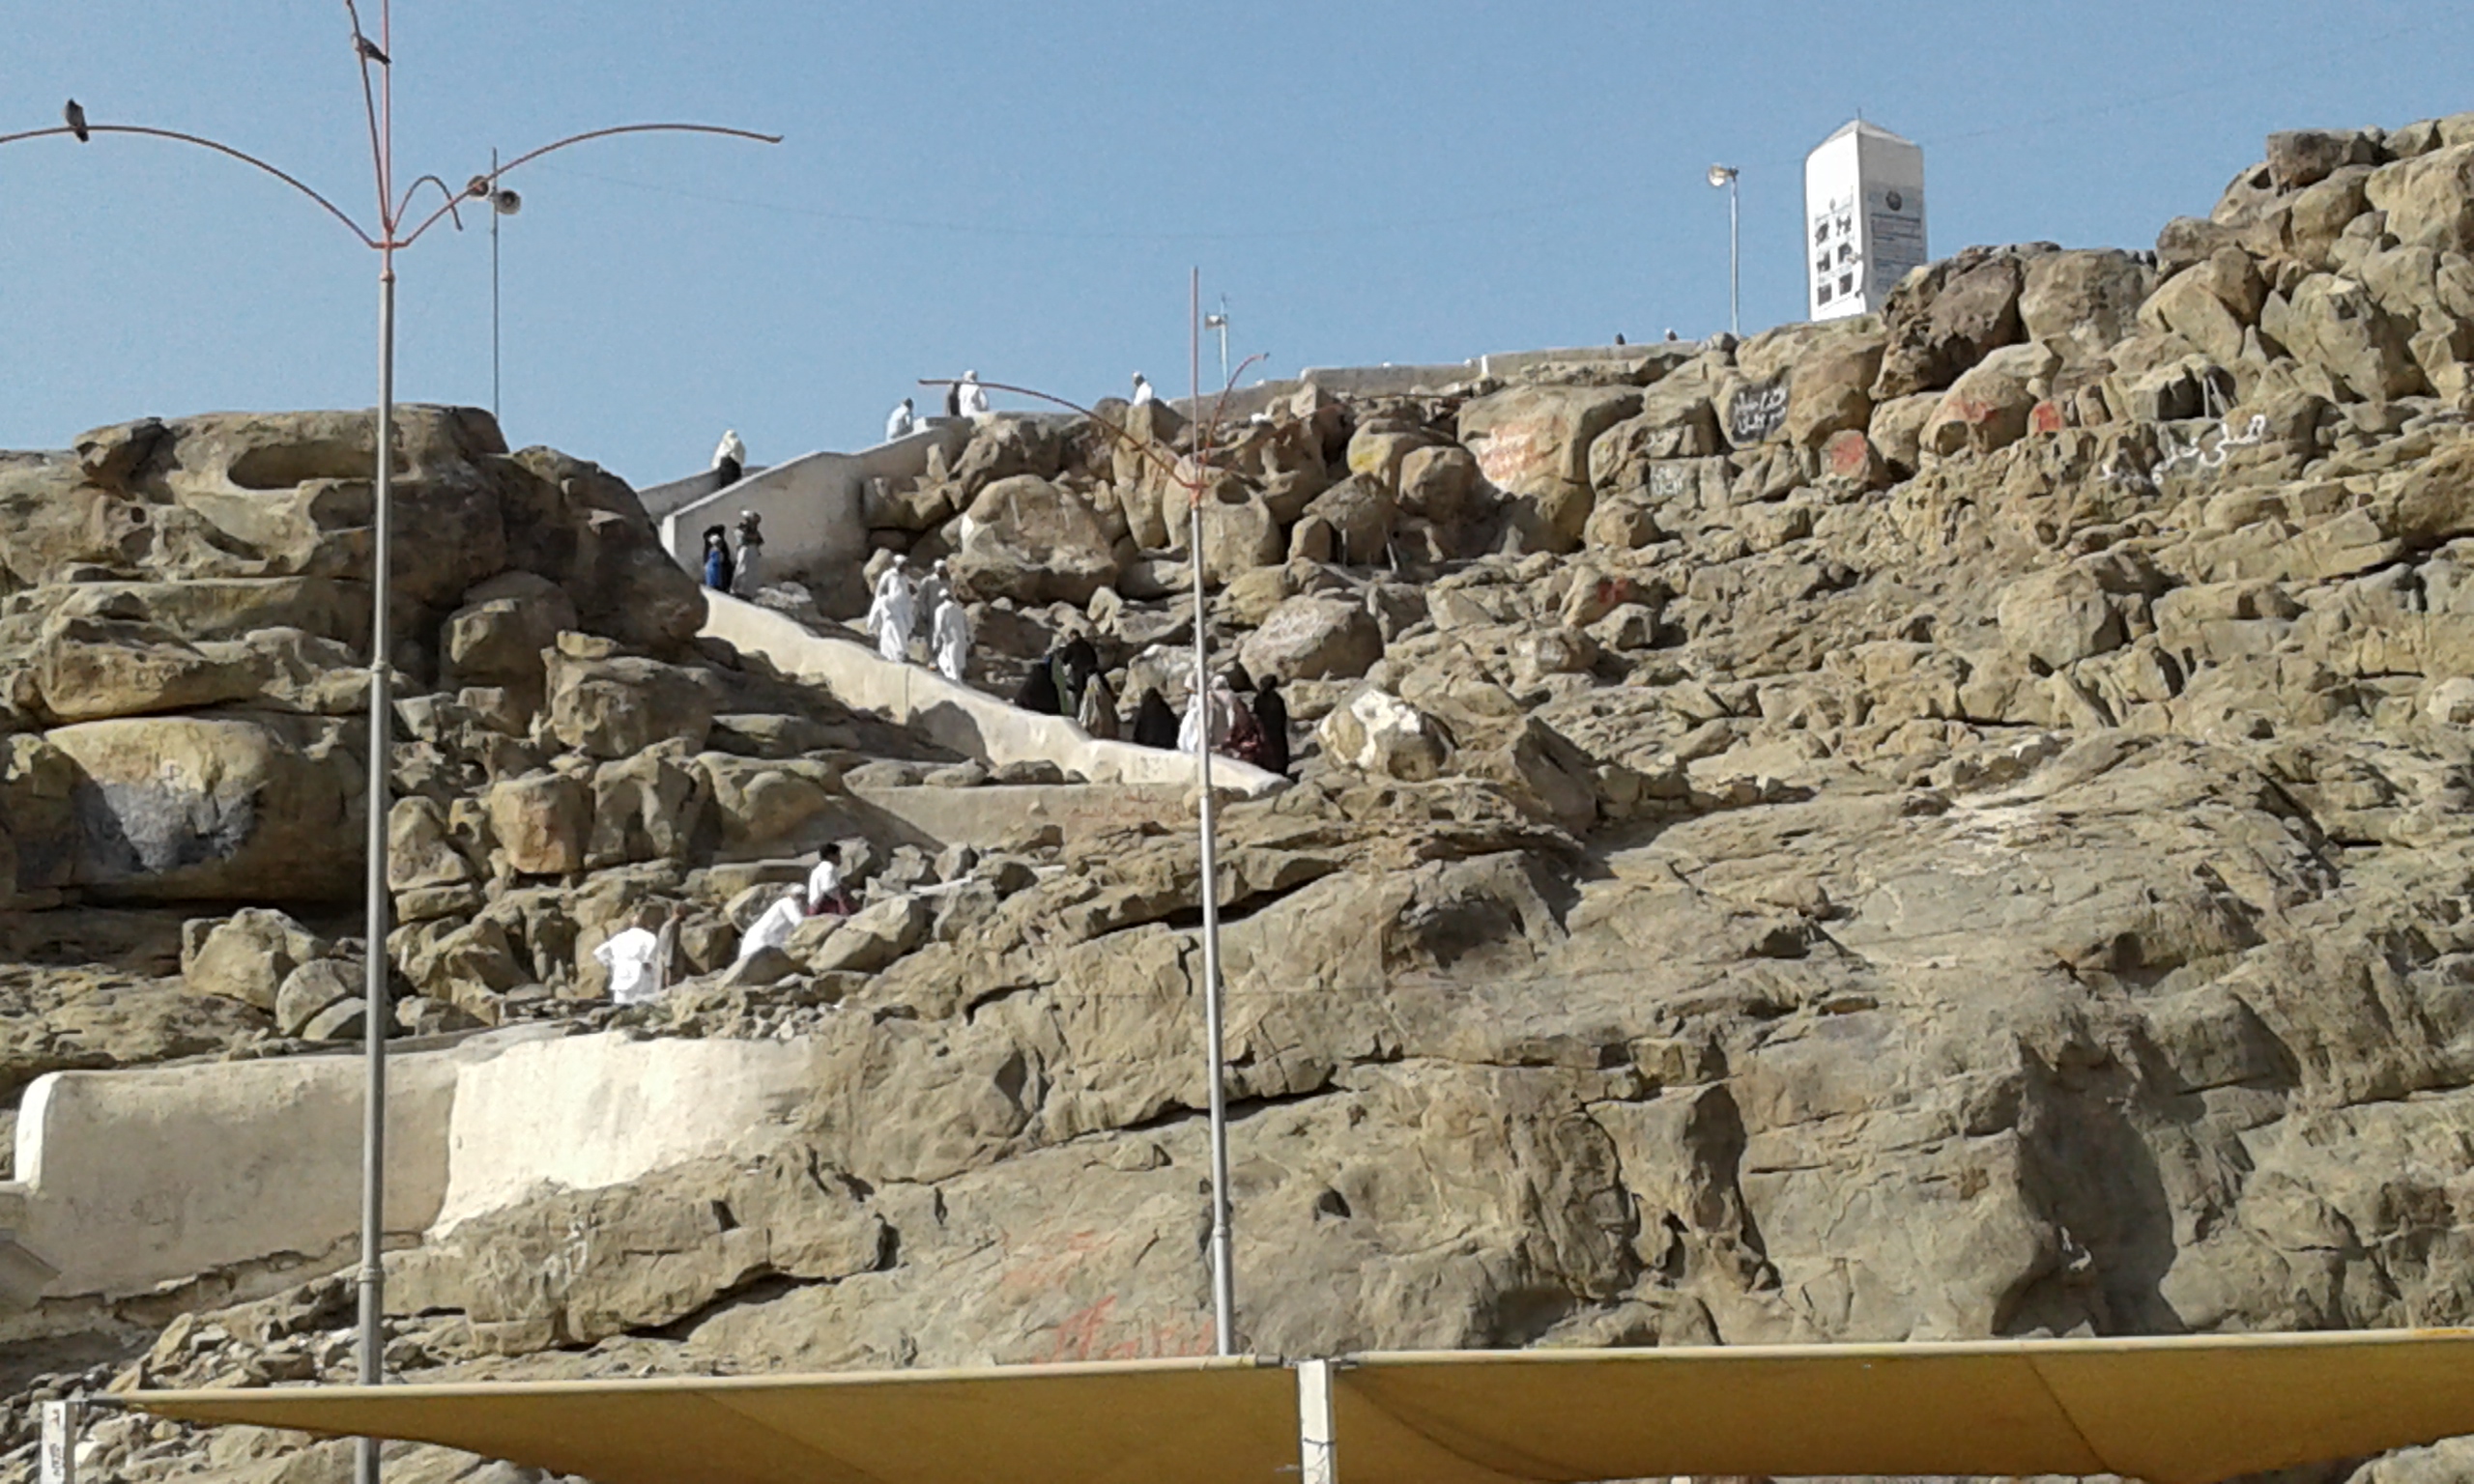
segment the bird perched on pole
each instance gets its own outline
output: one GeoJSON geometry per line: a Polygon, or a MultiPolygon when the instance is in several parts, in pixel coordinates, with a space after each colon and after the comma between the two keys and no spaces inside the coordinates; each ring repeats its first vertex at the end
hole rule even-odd
{"type": "Polygon", "coordinates": [[[388,56],[364,36],[356,32],[354,39],[355,49],[359,55],[383,67],[391,66],[388,56]]]}
{"type": "Polygon", "coordinates": [[[79,143],[91,142],[91,135],[85,112],[72,97],[67,102],[63,111],[63,119],[79,143]]]}

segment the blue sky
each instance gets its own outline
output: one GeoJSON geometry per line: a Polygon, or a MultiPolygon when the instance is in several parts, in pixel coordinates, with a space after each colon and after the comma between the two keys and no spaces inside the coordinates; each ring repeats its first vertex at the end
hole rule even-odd
{"type": "MultiPolygon", "coordinates": [[[[502,150],[609,123],[684,118],[784,132],[779,148],[657,137],[586,146],[510,179],[527,200],[503,237],[504,419],[513,443],[552,442],[646,484],[694,471],[729,424],[762,463],[815,447],[865,444],[914,378],[962,370],[1096,398],[1138,369],[1182,389],[1188,268],[1230,300],[1235,354],[1267,353],[1271,374],[1724,327],[1726,212],[1702,176],[1719,158],[1743,169],[1745,328],[1798,317],[1800,156],[1857,110],[1925,146],[1933,252],[2003,240],[2144,246],[2171,214],[2202,214],[2272,128],[2386,124],[2474,108],[2474,7],[2302,3],[1521,4],[834,4],[397,0],[398,178],[432,170],[459,182],[502,150]]],[[[0,447],[61,446],[85,427],[152,413],[368,404],[374,397],[374,257],[309,206],[242,168],[171,145],[109,138],[0,148],[0,447]]],[[[83,0],[13,6],[0,50],[0,132],[47,125],[72,93],[97,119],[210,133],[266,155],[365,213],[371,173],[339,0],[83,0]]],[[[402,259],[401,397],[488,402],[488,234],[476,230],[434,235],[402,259]]]]}

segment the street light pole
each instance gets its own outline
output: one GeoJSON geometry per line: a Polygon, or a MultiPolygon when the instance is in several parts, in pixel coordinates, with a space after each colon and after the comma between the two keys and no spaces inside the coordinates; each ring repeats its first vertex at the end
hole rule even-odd
{"type": "MultiPolygon", "coordinates": [[[[375,427],[366,808],[364,996],[365,1090],[359,1289],[359,1379],[365,1384],[384,1384],[384,1244],[387,1041],[392,1018],[388,1001],[387,836],[390,784],[391,703],[390,633],[396,256],[444,218],[462,230],[458,206],[467,198],[490,198],[495,213],[512,214],[515,195],[498,186],[503,174],[545,155],[585,141],[627,133],[665,131],[706,133],[778,144],[781,136],[715,126],[671,123],[618,126],[561,138],[501,165],[494,151],[491,170],[456,192],[435,175],[421,175],[399,196],[392,188],[391,118],[391,0],[381,0],[379,40],[371,42],[360,25],[355,0],[344,0],[362,82],[376,189],[377,231],[374,235],[325,195],[265,159],[211,138],[150,127],[79,123],[0,135],[0,146],[43,137],[127,135],[170,140],[222,154],[278,179],[328,212],[380,257],[378,403],[375,427]],[[434,185],[446,200],[408,232],[402,228],[413,195],[423,184],[434,185]]],[[[380,1461],[377,1440],[362,1438],[355,1463],[359,1484],[377,1484],[380,1461]]]]}
{"type": "Polygon", "coordinates": [[[1730,334],[1740,336],[1740,264],[1739,168],[1722,164],[1712,164],[1708,173],[1709,184],[1714,187],[1723,187],[1728,191],[1730,234],[1730,334]]]}
{"type": "MultiPolygon", "coordinates": [[[[1201,506],[1209,484],[1203,473],[1205,450],[1198,436],[1192,452],[1195,474],[1190,508],[1190,550],[1193,563],[1194,678],[1189,704],[1201,715],[1197,743],[1199,893],[1201,905],[1211,1192],[1210,1255],[1217,1356],[1235,1355],[1233,1272],[1224,1063],[1224,1033],[1220,967],[1216,859],[1216,812],[1212,782],[1212,679],[1209,667],[1201,506]]],[[[1191,406],[1199,420],[1199,268],[1194,271],[1190,288],[1191,406]]]]}
{"type": "MultiPolygon", "coordinates": [[[[491,234],[491,322],[492,414],[494,423],[502,420],[501,394],[500,319],[501,305],[500,254],[500,212],[494,209],[490,216],[491,234]]],[[[491,152],[491,169],[494,177],[499,167],[499,152],[494,146],[491,152]]]]}

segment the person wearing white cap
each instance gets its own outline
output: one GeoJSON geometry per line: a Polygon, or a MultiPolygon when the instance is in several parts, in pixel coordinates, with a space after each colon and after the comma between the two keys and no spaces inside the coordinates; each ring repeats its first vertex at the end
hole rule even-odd
{"type": "MultiPolygon", "coordinates": [[[[924,630],[932,628],[937,609],[951,592],[947,559],[939,558],[933,562],[927,574],[918,579],[913,587],[914,608],[917,619],[924,630]]],[[[933,636],[923,632],[922,637],[933,640],[933,636]]]]}
{"type": "Polygon", "coordinates": [[[1135,407],[1157,401],[1157,393],[1142,373],[1136,372],[1133,376],[1134,392],[1132,400],[1135,407]]]}
{"type": "Polygon", "coordinates": [[[866,622],[868,631],[875,637],[881,659],[901,664],[907,660],[907,645],[916,622],[913,589],[906,571],[906,559],[898,556],[877,582],[866,622]]]}
{"type": "Polygon", "coordinates": [[[938,604],[934,616],[931,640],[937,669],[947,680],[964,684],[967,675],[969,646],[971,637],[968,619],[962,604],[948,593],[938,604]]]}
{"type": "Polygon", "coordinates": [[[974,416],[987,414],[991,409],[986,389],[978,383],[976,370],[965,370],[960,388],[960,409],[963,415],[974,416]]]}

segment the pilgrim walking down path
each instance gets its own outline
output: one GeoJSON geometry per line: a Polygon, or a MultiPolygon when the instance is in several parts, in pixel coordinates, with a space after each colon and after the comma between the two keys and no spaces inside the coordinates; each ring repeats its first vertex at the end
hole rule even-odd
{"type": "Polygon", "coordinates": [[[866,624],[877,642],[880,658],[899,663],[907,661],[907,647],[915,623],[914,598],[905,560],[898,558],[877,581],[866,624]]]}

